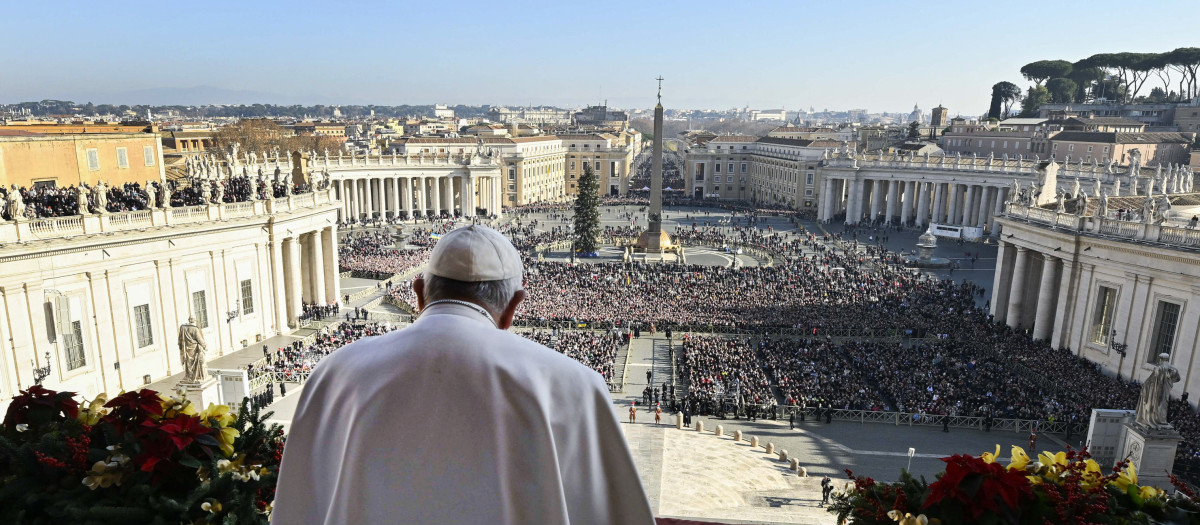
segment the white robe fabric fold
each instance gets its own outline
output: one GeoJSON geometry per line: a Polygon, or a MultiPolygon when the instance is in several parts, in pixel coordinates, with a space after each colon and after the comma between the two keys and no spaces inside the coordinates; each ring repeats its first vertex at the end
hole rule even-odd
{"type": "Polygon", "coordinates": [[[305,385],[285,449],[271,523],[279,525],[326,524],[653,524],[652,512],[601,376],[580,363],[515,334],[497,329],[480,313],[463,306],[444,303],[432,306],[409,328],[350,344],[326,358],[305,385]]]}

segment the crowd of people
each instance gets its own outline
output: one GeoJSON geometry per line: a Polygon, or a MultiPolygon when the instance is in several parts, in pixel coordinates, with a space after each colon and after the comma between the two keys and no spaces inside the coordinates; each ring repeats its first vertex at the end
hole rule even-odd
{"type": "Polygon", "coordinates": [[[320,329],[311,343],[306,344],[295,340],[291,346],[278,348],[272,351],[265,344],[263,349],[266,362],[259,366],[247,365],[248,376],[252,380],[265,374],[271,374],[272,382],[280,382],[281,394],[286,393],[283,383],[303,382],[322,359],[341,347],[365,337],[377,336],[391,331],[395,328],[389,323],[365,322],[342,322],[336,325],[329,325],[320,329]]]}
{"type": "Polygon", "coordinates": [[[536,330],[522,335],[559,352],[580,362],[601,374],[606,382],[611,384],[614,379],[615,362],[619,346],[625,343],[625,339],[618,334],[602,331],[536,330]]]}

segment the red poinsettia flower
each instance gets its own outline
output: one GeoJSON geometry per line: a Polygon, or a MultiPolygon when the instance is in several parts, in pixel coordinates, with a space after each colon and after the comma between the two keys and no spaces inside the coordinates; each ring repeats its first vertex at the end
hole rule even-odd
{"type": "Polygon", "coordinates": [[[75,392],[59,392],[47,389],[39,385],[33,385],[13,398],[6,413],[3,424],[8,428],[20,424],[27,424],[38,425],[66,419],[76,419],[78,412],[78,402],[74,398],[75,392]]]}
{"type": "Polygon", "coordinates": [[[138,391],[126,392],[110,400],[104,406],[112,410],[101,420],[113,424],[118,433],[123,433],[127,425],[135,427],[151,416],[162,416],[163,410],[160,399],[156,391],[146,389],[138,391]]]}
{"type": "Polygon", "coordinates": [[[203,425],[199,417],[186,415],[181,415],[164,421],[157,428],[162,432],[173,442],[177,450],[182,451],[194,441],[196,437],[213,432],[213,429],[203,425]]]}
{"type": "Polygon", "coordinates": [[[986,512],[998,512],[1002,501],[1008,510],[1017,511],[1021,496],[1033,493],[1023,472],[1017,471],[1010,472],[998,464],[986,462],[982,459],[967,455],[955,455],[942,460],[948,464],[945,473],[939,480],[929,485],[929,494],[922,508],[929,508],[944,500],[949,500],[961,504],[973,519],[977,519],[986,512]]]}

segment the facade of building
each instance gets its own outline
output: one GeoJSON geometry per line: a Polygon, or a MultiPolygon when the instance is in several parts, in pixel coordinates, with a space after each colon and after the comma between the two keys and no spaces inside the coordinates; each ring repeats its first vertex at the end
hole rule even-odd
{"type": "Polygon", "coordinates": [[[942,134],[939,142],[943,150],[950,154],[1002,157],[1006,155],[1014,159],[1018,155],[1030,157],[1037,153],[1035,146],[1036,138],[1046,135],[1049,130],[1059,129],[1047,119],[1039,118],[1012,118],[999,122],[974,122],[959,118],[950,120],[949,131],[942,134]]]}
{"type": "Polygon", "coordinates": [[[139,183],[165,180],[162,140],[158,133],[21,134],[11,134],[10,130],[0,128],[0,183],[9,188],[12,184],[29,188],[36,186],[67,187],[85,183],[92,185],[102,180],[115,185],[134,182],[139,183]]]}
{"type": "Polygon", "coordinates": [[[561,134],[557,135],[566,151],[566,192],[568,196],[578,195],[577,180],[583,175],[585,165],[591,167],[598,178],[600,195],[623,196],[631,189],[629,185],[634,169],[634,159],[640,151],[640,133],[628,133],[620,132],[616,134],[610,133],[584,134],[561,134]]]}
{"type": "Polygon", "coordinates": [[[940,105],[932,110],[931,126],[940,130],[949,124],[948,109],[940,105]]]}
{"type": "MultiPolygon", "coordinates": [[[[1196,362],[1200,308],[1196,283],[1200,281],[1200,231],[1187,228],[1185,222],[1170,219],[1164,222],[1118,220],[1113,208],[1128,205],[1115,202],[1102,214],[1094,201],[1083,213],[1057,213],[1055,205],[1037,206],[1013,205],[998,221],[1003,227],[990,311],[996,320],[1018,329],[1030,329],[1034,339],[1041,339],[1099,364],[1107,371],[1129,380],[1144,381],[1157,354],[1166,353],[1183,378],[1173,387],[1172,397],[1200,389],[1200,363],[1196,362]]],[[[1173,202],[1196,201],[1194,194],[1170,196],[1173,202]]],[[[1139,196],[1130,207],[1145,199],[1139,196]]]]}
{"type": "Polygon", "coordinates": [[[7,342],[0,356],[0,409],[21,389],[34,384],[32,368],[51,366],[43,385],[57,390],[78,392],[89,399],[101,393],[116,395],[182,371],[177,328],[192,316],[204,333],[210,359],[298,326],[303,304],[332,304],[340,297],[336,235],[336,203],[328,190],[270,200],[0,223],[0,338],[7,342]]]}
{"type": "Polygon", "coordinates": [[[543,125],[566,125],[570,123],[572,116],[571,111],[548,107],[524,107],[520,108],[494,107],[489,110],[489,120],[508,124],[513,122],[543,125]]]}
{"type": "Polygon", "coordinates": [[[1041,105],[1038,110],[1038,116],[1042,118],[1055,119],[1065,119],[1071,117],[1117,117],[1140,122],[1153,129],[1164,130],[1169,130],[1172,125],[1174,117],[1178,104],[1172,103],[1144,104],[1123,104],[1111,102],[1097,102],[1095,103],[1053,103],[1041,105]]]}
{"type": "Polygon", "coordinates": [[[689,147],[686,152],[685,173],[688,194],[696,198],[710,198],[757,201],[803,208],[816,206],[816,189],[818,185],[816,166],[826,148],[837,147],[839,142],[827,140],[812,140],[775,137],[721,136],[689,147]]]}
{"type": "Polygon", "coordinates": [[[1189,154],[1194,137],[1192,133],[1168,132],[1116,132],[1094,131],[1061,131],[1050,135],[1047,140],[1048,156],[1060,161],[1067,162],[1082,160],[1089,163],[1093,161],[1104,162],[1108,159],[1113,159],[1121,165],[1128,162],[1130,152],[1136,149],[1141,153],[1142,162],[1147,165],[1162,164],[1186,164],[1189,160],[1189,154]]]}
{"type": "Polygon", "coordinates": [[[575,125],[580,127],[595,128],[616,129],[625,128],[628,124],[629,118],[627,112],[611,109],[604,105],[599,106],[590,106],[574,113],[573,118],[575,125]]]}
{"type": "Polygon", "coordinates": [[[500,197],[502,206],[514,206],[540,202],[560,202],[566,198],[566,153],[561,139],[552,135],[522,137],[403,138],[393,144],[398,154],[410,157],[428,156],[436,154],[469,155],[475,152],[476,156],[490,158],[489,162],[498,162],[501,169],[500,197]]]}

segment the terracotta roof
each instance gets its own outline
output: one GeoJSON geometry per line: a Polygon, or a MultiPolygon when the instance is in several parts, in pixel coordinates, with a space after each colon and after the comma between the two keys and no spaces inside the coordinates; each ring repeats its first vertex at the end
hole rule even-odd
{"type": "Polygon", "coordinates": [[[1064,131],[1049,137],[1052,141],[1061,141],[1103,143],[1138,144],[1176,143],[1190,143],[1191,141],[1186,134],[1175,132],[1102,132],[1074,131],[1064,131]]]}
{"type": "Polygon", "coordinates": [[[30,131],[11,129],[4,129],[0,128],[0,136],[41,136],[45,135],[44,133],[28,132],[30,131]]]}
{"type": "Polygon", "coordinates": [[[752,142],[756,141],[757,137],[744,135],[728,135],[724,136],[718,136],[710,140],[709,142],[752,142]]]}
{"type": "Polygon", "coordinates": [[[404,137],[396,140],[397,143],[404,144],[408,143],[419,144],[477,144],[478,140],[474,138],[452,138],[430,137],[404,137]]]}
{"type": "Polygon", "coordinates": [[[806,147],[811,145],[814,141],[805,139],[795,139],[772,137],[763,137],[755,141],[760,143],[769,144],[793,146],[806,147]]]}
{"type": "Polygon", "coordinates": [[[512,141],[517,143],[536,142],[543,142],[556,140],[560,140],[559,136],[552,135],[546,135],[544,136],[520,137],[511,139],[512,141]]]}

